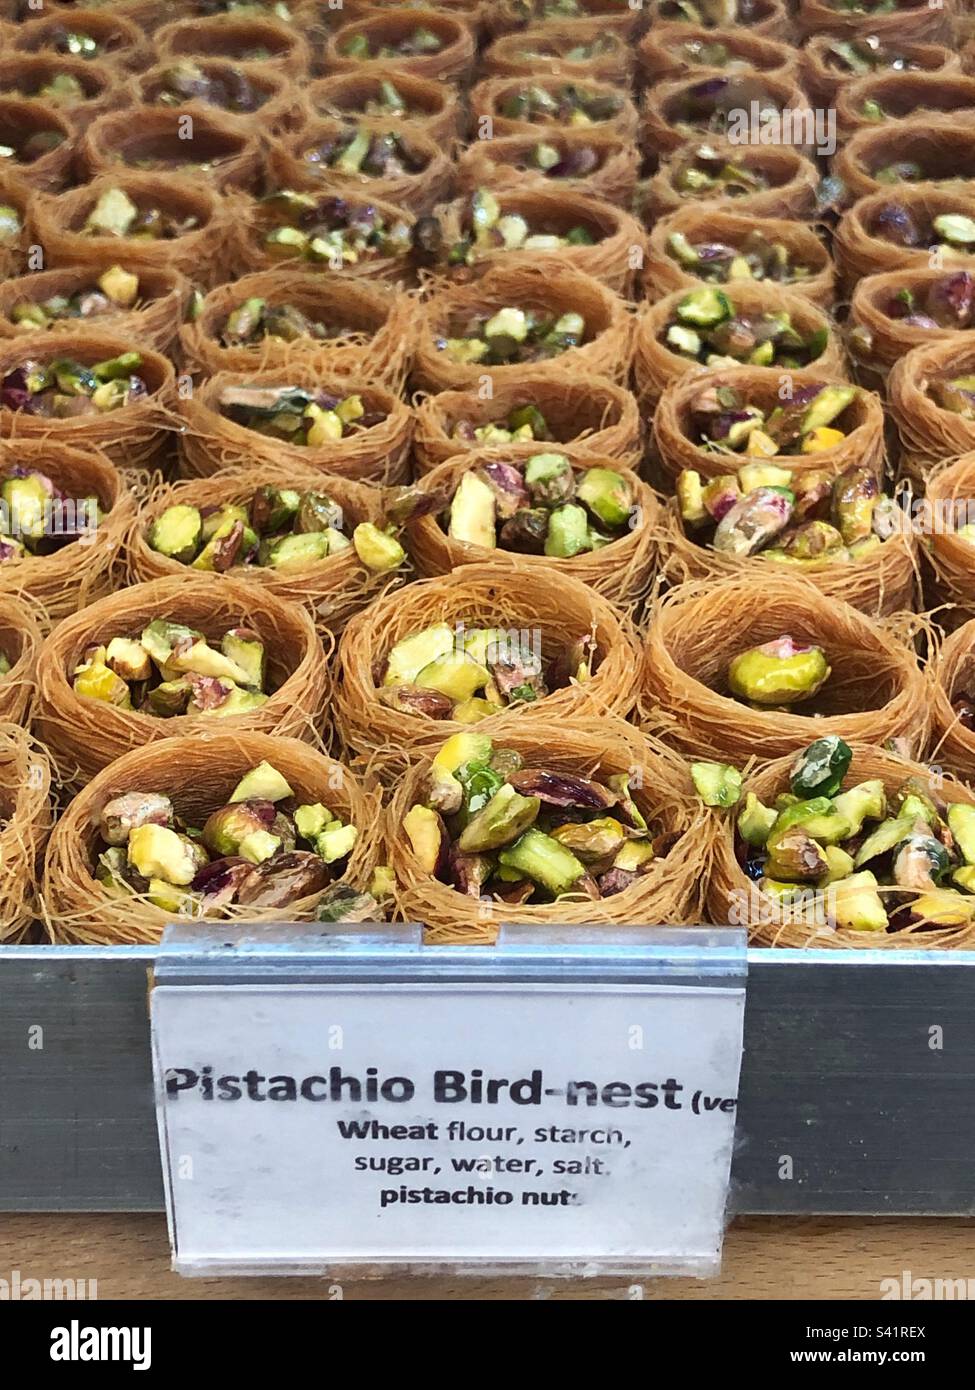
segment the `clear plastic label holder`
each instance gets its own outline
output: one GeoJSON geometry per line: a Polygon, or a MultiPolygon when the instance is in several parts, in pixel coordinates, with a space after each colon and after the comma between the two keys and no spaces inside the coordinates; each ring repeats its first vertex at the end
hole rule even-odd
{"type": "Polygon", "coordinates": [[[268,929],[181,923],[168,929],[156,962],[151,1006],[156,1105],[174,1269],[183,1274],[300,1274],[352,1279],[394,1273],[644,1278],[664,1274],[707,1276],[719,1268],[735,1127],[747,966],[744,932],[724,929],[504,927],[496,947],[427,946],[416,926],[285,924],[268,929]]]}

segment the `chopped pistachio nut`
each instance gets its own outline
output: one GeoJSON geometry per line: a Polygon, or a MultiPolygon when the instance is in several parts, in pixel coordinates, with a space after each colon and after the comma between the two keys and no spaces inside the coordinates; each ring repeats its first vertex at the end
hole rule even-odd
{"type": "Polygon", "coordinates": [[[357,332],[355,328],[337,321],[328,322],[310,317],[297,307],[289,303],[271,304],[262,298],[252,297],[245,300],[230,312],[220,333],[220,343],[226,347],[258,347],[269,339],[286,343],[308,338],[323,341],[339,338],[357,332]]]}
{"type": "Polygon", "coordinates": [[[770,185],[768,177],[744,148],[733,160],[712,145],[701,145],[685,153],[677,152],[671,166],[671,180],[676,191],[686,197],[712,199],[718,197],[733,199],[767,189],[770,185]]]}
{"type": "Polygon", "coordinates": [[[468,267],[487,252],[521,251],[534,253],[562,250],[573,246],[594,245],[600,238],[599,232],[581,224],[561,230],[551,222],[543,219],[540,224],[532,224],[521,214],[504,212],[498,196],[490,190],[481,188],[470,197],[464,215],[464,236],[447,250],[447,267],[468,267]]]}
{"type": "Polygon", "coordinates": [[[458,622],[454,627],[442,622],[398,640],[386,656],[379,697],[382,703],[396,710],[435,719],[449,719],[472,724],[510,707],[530,705],[573,682],[585,683],[592,677],[598,658],[596,643],[589,632],[582,635],[556,656],[547,658],[527,630],[481,628],[458,622]]]}
{"type": "Polygon", "coordinates": [[[791,792],[777,798],[775,810],[766,806],[750,791],[737,818],[737,851],[747,876],[783,906],[798,889],[817,890],[827,923],[840,930],[886,932],[922,926],[949,928],[969,925],[975,916],[975,808],[965,802],[945,803],[929,786],[910,777],[889,793],[882,780],[852,781],[846,788],[853,752],[840,738],[819,739],[798,755],[790,779],[791,792]]]}
{"type": "Polygon", "coordinates": [[[171,240],[182,236],[198,227],[199,223],[195,215],[175,216],[150,203],[136,204],[121,187],[112,187],[103,192],[88,215],[83,228],[85,234],[93,236],[108,236],[138,240],[171,240]]]}
{"type": "Polygon", "coordinates": [[[975,420],[975,375],[964,375],[949,379],[935,379],[929,386],[930,394],[941,408],[969,420],[975,420]]]}
{"type": "Polygon", "coordinates": [[[518,753],[496,745],[489,736],[472,729],[450,737],[433,759],[425,800],[416,802],[404,816],[402,828],[420,872],[440,880],[462,894],[510,905],[553,901],[566,895],[597,899],[616,895],[652,869],[655,855],[649,827],[630,795],[625,777],[604,780],[543,767],[525,768],[518,753]]]}
{"type": "Polygon", "coordinates": [[[0,474],[0,564],[30,555],[48,556],[84,535],[89,535],[97,528],[100,518],[99,501],[94,497],[77,499],[70,497],[46,474],[32,470],[22,465],[15,465],[4,474],[0,474]]]}
{"type": "Polygon", "coordinates": [[[371,523],[360,523],[350,532],[342,507],[323,491],[300,491],[267,485],[257,490],[248,501],[201,508],[188,503],[175,503],[164,509],[148,528],[145,539],[155,552],[196,569],[221,573],[237,568],[265,567],[286,572],[304,569],[336,556],[356,554],[365,567],[380,573],[397,568],[406,558],[393,527],[383,530],[371,523]]]}
{"type": "Polygon", "coordinates": [[[372,178],[390,179],[422,173],[428,164],[427,156],[417,151],[410,141],[397,134],[363,127],[357,129],[344,130],[334,136],[302,148],[301,158],[314,169],[325,168],[339,174],[372,178]]]}
{"type": "Polygon", "coordinates": [[[567,558],[599,548],[628,533],[634,517],[635,501],[629,480],[614,470],[593,467],[577,475],[565,455],[556,453],[538,454],[523,463],[489,462],[462,476],[443,524],[452,539],[487,549],[499,548],[529,554],[543,554],[552,558],[567,558]]]}
{"type": "Polygon", "coordinates": [[[785,635],[740,653],[731,660],[727,675],[728,688],[733,696],[758,708],[772,708],[789,707],[811,699],[822,687],[831,673],[825,652],[818,646],[796,644],[791,636],[785,635]]]}
{"type": "Polygon", "coordinates": [[[256,113],[264,103],[266,97],[242,68],[235,66],[226,73],[208,73],[200,63],[190,58],[182,58],[174,63],[163,75],[154,97],[155,102],[164,105],[177,106],[196,100],[228,112],[249,115],[256,113]]]}
{"type": "Polygon", "coordinates": [[[681,21],[708,28],[716,27],[722,28],[740,25],[747,26],[752,20],[761,16],[762,12],[753,0],[663,0],[660,9],[661,17],[667,20],[681,21]]]}
{"type": "Polygon", "coordinates": [[[114,265],[101,274],[97,280],[72,294],[55,295],[41,301],[26,299],[19,301],[10,312],[10,319],[24,330],[46,330],[54,323],[69,320],[107,317],[133,307],[139,296],[139,275],[114,265]]]}
{"type": "Polygon", "coordinates": [[[138,352],[127,352],[118,357],[89,365],[70,359],[56,358],[44,363],[29,358],[7,373],[0,382],[0,407],[46,418],[71,418],[109,412],[146,399],[150,388],[139,373],[143,359],[138,352]]]}
{"type": "Polygon", "coordinates": [[[750,316],[736,313],[732,300],[724,291],[708,286],[685,294],[675,306],[674,315],[661,331],[660,339],[672,352],[712,367],[742,364],[796,368],[808,365],[821,355],[827,344],[826,328],[804,335],[796,329],[787,313],[767,313],[750,316]]]}
{"type": "Polygon", "coordinates": [[[812,384],[794,390],[790,399],[768,412],[747,402],[738,391],[726,386],[706,387],[691,401],[691,425],[694,441],[709,452],[741,454],[766,459],[781,455],[807,454],[836,446],[846,437],[845,412],[861,396],[857,387],[841,385],[812,384]]]}
{"type": "Polygon", "coordinates": [[[29,133],[19,132],[14,135],[12,128],[8,126],[6,140],[14,139],[14,143],[0,143],[0,161],[5,160],[20,164],[30,164],[56,149],[68,138],[65,132],[57,128],[36,129],[29,133]]]}
{"type": "Polygon", "coordinates": [[[546,441],[552,438],[544,416],[537,407],[529,403],[515,407],[503,418],[504,424],[495,421],[478,426],[468,419],[459,420],[454,426],[451,435],[453,439],[467,443],[488,446],[526,441],[546,441]]]}
{"type": "Polygon", "coordinates": [[[743,559],[754,555],[795,565],[850,562],[864,553],[853,548],[873,537],[879,546],[904,528],[903,515],[893,499],[882,496],[877,475],[869,468],[853,464],[835,479],[825,473],[795,472],[772,464],[748,463],[733,474],[705,486],[697,470],[683,470],[677,481],[677,498],[682,521],[695,540],[723,554],[743,559]]]}
{"type": "Polygon", "coordinates": [[[296,446],[314,448],[337,442],[349,434],[378,424],[383,417],[366,411],[360,396],[354,393],[344,397],[294,386],[264,387],[235,385],[224,387],[218,401],[221,412],[229,419],[257,433],[296,446]]]}
{"type": "Polygon", "coordinates": [[[839,38],[830,38],[823,53],[826,66],[838,71],[860,77],[884,69],[896,72],[923,71],[924,67],[910,52],[910,45],[903,47],[896,44],[884,42],[875,35],[847,41],[839,38]]]}
{"type": "Polygon", "coordinates": [[[265,196],[261,204],[267,218],[263,246],[268,255],[278,259],[300,259],[316,265],[345,267],[381,257],[408,256],[414,249],[410,225],[404,218],[390,221],[376,208],[368,205],[354,206],[345,200],[331,196],[282,190],[265,196]]]}
{"type": "Polygon", "coordinates": [[[282,908],[320,894],[344,873],[357,839],[357,828],[321,803],[305,804],[278,770],[265,761],[246,773],[223,806],[218,806],[200,826],[181,818],[169,797],[150,791],[134,790],[111,799],[99,812],[93,876],[111,896],[139,896],[177,917],[216,916],[231,905],[257,909],[282,908]]]}
{"type": "Polygon", "coordinates": [[[789,250],[783,243],[770,240],[760,230],[754,229],[744,235],[738,245],[715,241],[692,241],[682,232],[671,232],[666,241],[667,254],[694,277],[705,281],[722,284],[737,280],[772,281],[785,284],[801,283],[813,274],[811,267],[795,260],[789,250]]]}
{"type": "Polygon", "coordinates": [[[249,713],[261,707],[268,700],[265,649],[260,636],[247,627],[232,628],[213,646],[201,632],[165,619],[155,619],[135,637],[114,636],[105,644],[94,644],[86,650],[72,672],[72,687],[77,695],[161,718],[190,714],[225,716],[249,713]]]}
{"type": "Polygon", "coordinates": [[[546,85],[532,84],[520,88],[505,97],[500,104],[500,114],[507,119],[538,124],[574,127],[584,127],[612,119],[621,111],[623,102],[622,95],[612,92],[600,92],[579,83],[564,83],[550,82],[546,85]]]}
{"type": "Polygon", "coordinates": [[[483,313],[464,326],[464,331],[456,336],[436,339],[436,345],[452,362],[462,365],[505,365],[527,363],[550,359],[580,345],[585,340],[586,326],[582,315],[571,311],[556,317],[512,306],[505,306],[492,313],[483,313]]]}
{"type": "Polygon", "coordinates": [[[341,49],[343,56],[364,60],[393,60],[399,58],[429,55],[439,52],[444,45],[438,35],[424,26],[419,26],[394,43],[371,43],[368,34],[359,32],[349,36],[344,42],[341,49]]]}

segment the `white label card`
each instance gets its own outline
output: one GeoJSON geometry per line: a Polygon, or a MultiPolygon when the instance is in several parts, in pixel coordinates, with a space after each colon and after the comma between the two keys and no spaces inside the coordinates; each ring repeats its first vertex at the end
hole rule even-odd
{"type": "Polygon", "coordinates": [[[309,1272],[356,1264],[534,1270],[705,1274],[719,1264],[736,1116],[744,1005],[744,981],[705,986],[495,982],[473,983],[158,985],[151,996],[160,1129],[175,1263],[182,1272],[309,1272]]]}

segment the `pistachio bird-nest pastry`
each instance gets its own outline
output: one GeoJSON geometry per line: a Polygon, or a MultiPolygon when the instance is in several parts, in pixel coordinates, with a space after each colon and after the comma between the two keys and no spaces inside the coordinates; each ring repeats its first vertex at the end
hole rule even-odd
{"type": "Polygon", "coordinates": [[[553,75],[541,75],[533,81],[522,78],[490,78],[473,88],[471,99],[476,118],[490,117],[496,135],[542,133],[549,129],[613,129],[628,136],[636,130],[636,111],[625,93],[611,84],[592,80],[569,81],[553,75]]]}
{"type": "Polygon", "coordinates": [[[204,297],[194,317],[182,325],[179,339],[188,365],[208,372],[265,370],[302,361],[319,365],[324,374],[373,381],[399,391],[404,384],[412,356],[417,304],[410,294],[375,281],[330,270],[300,270],[286,264],[278,268],[256,272],[217,287],[204,297]]]}
{"type": "Polygon", "coordinates": [[[665,570],[672,581],[725,577],[768,562],[788,566],[809,578],[823,593],[832,594],[864,612],[877,616],[911,607],[918,575],[912,521],[895,499],[884,495],[877,472],[855,463],[838,474],[813,469],[797,471],[775,465],[775,461],[743,463],[736,473],[706,478],[691,468],[678,475],[675,497],[668,520],[672,538],[665,549],[665,570]]]}
{"type": "Polygon", "coordinates": [[[833,286],[832,268],[827,248],[812,229],[790,220],[777,218],[756,218],[709,205],[687,207],[658,223],[650,236],[648,261],[644,277],[650,295],[660,295],[682,288],[693,289],[695,282],[724,285],[739,281],[775,282],[827,307],[832,302],[833,286]]]}
{"type": "Polygon", "coordinates": [[[260,64],[300,82],[306,79],[311,65],[311,54],[308,44],[294,21],[283,22],[263,4],[238,8],[224,4],[225,13],[213,13],[204,7],[203,15],[188,13],[185,6],[179,6],[179,12],[186,15],[156,29],[153,36],[154,48],[160,61],[170,61],[199,56],[218,58],[237,63],[260,64]]]}
{"type": "Polygon", "coordinates": [[[191,395],[180,397],[180,409],[187,426],[182,445],[183,476],[209,476],[227,467],[269,467],[268,482],[279,478],[286,486],[294,469],[318,468],[346,478],[393,483],[403,481],[413,427],[413,415],[397,393],[365,377],[334,373],[311,357],[253,372],[219,372],[206,378],[191,395]]]}
{"type": "Polygon", "coordinates": [[[0,335],[7,337],[52,332],[71,334],[89,324],[97,329],[165,353],[171,347],[188,313],[193,313],[196,291],[178,270],[163,266],[123,265],[110,258],[98,258],[98,264],[67,265],[0,282],[0,335]]]}
{"type": "Polygon", "coordinates": [[[572,81],[592,77],[606,81],[628,82],[632,74],[633,58],[630,47],[622,34],[604,28],[603,17],[587,23],[584,16],[583,22],[566,27],[560,24],[547,27],[541,35],[535,30],[501,36],[492,43],[484,55],[486,71],[495,76],[517,76],[530,74],[534,70],[559,72],[572,81]]]}
{"type": "Polygon", "coordinates": [[[905,613],[894,626],[872,620],[842,600],[782,567],[770,581],[768,566],[721,580],[694,581],[670,590],[655,606],[648,627],[640,726],[695,757],[717,756],[734,764],[752,757],[778,757],[818,733],[879,743],[904,734],[919,753],[925,748],[931,715],[928,684],[913,641],[926,630],[924,620],[905,613]]]}
{"type": "Polygon", "coordinates": [[[891,370],[887,380],[887,391],[890,410],[897,427],[901,447],[900,462],[901,474],[919,483],[942,461],[966,454],[975,448],[975,330],[970,329],[921,343],[900,357],[891,370]]]}
{"type": "Polygon", "coordinates": [[[389,10],[365,12],[362,17],[329,31],[324,44],[324,67],[329,72],[405,72],[449,83],[467,78],[475,58],[475,36],[467,13],[455,17],[439,8],[404,6],[389,10]]]}
{"type": "Polygon", "coordinates": [[[38,661],[37,726],[65,781],[80,782],[128,751],[173,736],[188,734],[212,735],[218,728],[292,735],[311,741],[328,738],[325,655],[309,612],[264,589],[226,574],[187,570],[123,588],[63,620],[46,639],[38,661]]]}
{"type": "Polygon", "coordinates": [[[851,320],[854,325],[848,337],[850,351],[864,368],[882,375],[913,347],[921,343],[944,337],[945,333],[966,331],[975,327],[975,274],[964,268],[947,273],[899,271],[861,281],[855,292],[851,309],[851,320]]]}
{"type": "Polygon", "coordinates": [[[177,61],[160,72],[155,84],[155,92],[151,99],[161,105],[179,107],[195,100],[228,113],[248,116],[257,113],[269,98],[268,91],[257,82],[253,71],[231,63],[204,63],[188,57],[177,61]]]}
{"type": "Polygon", "coordinates": [[[321,891],[343,874],[360,831],[322,803],[300,804],[286,779],[267,761],[245,773],[226,804],[213,811],[202,825],[189,824],[177,815],[169,796],[141,787],[110,800],[101,808],[94,877],[109,893],[144,897],[154,906],[179,916],[200,917],[219,915],[225,907],[284,908],[321,891]]]}
{"type": "Polygon", "coordinates": [[[377,574],[398,568],[406,554],[391,530],[383,530],[371,521],[361,521],[350,530],[342,508],[326,491],[304,491],[267,485],[255,491],[248,505],[229,503],[202,508],[184,502],[171,505],[154,520],[146,539],[154,552],[195,569],[223,573],[233,569],[255,567],[292,574],[353,549],[364,566],[377,574]]]}
{"type": "Polygon", "coordinates": [[[745,146],[715,137],[704,142],[689,142],[661,161],[659,169],[645,184],[644,218],[657,218],[699,202],[717,200],[734,211],[757,216],[808,218],[814,213],[819,182],[814,165],[797,149],[786,146],[745,146]]]}
{"type": "Polygon", "coordinates": [[[928,187],[912,188],[906,185],[892,193],[885,190],[862,197],[841,217],[835,232],[834,257],[845,285],[852,291],[863,277],[904,267],[923,270],[939,263],[947,271],[966,262],[975,254],[975,200],[962,183],[955,189],[928,187]]]}
{"type": "Polygon", "coordinates": [[[807,79],[808,87],[832,101],[843,87],[858,79],[880,73],[927,72],[957,70],[957,57],[949,50],[933,44],[899,41],[895,35],[886,40],[871,34],[846,38],[838,35],[815,35],[805,49],[808,73],[807,79]]]}
{"type": "MultiPolygon", "coordinates": [[[[639,397],[649,408],[675,377],[749,367],[758,370],[773,369],[777,378],[813,368],[825,375],[846,378],[847,370],[840,334],[823,308],[791,290],[765,281],[747,280],[724,287],[709,285],[673,292],[649,306],[638,321],[635,337],[634,374],[639,397]]],[[[787,397],[792,381],[779,382],[783,399],[787,397]]]]}
{"type": "Polygon", "coordinates": [[[65,805],[46,859],[42,898],[43,921],[52,940],[82,944],[130,944],[155,942],[183,908],[187,916],[207,915],[236,921],[261,922],[313,920],[324,899],[344,889],[367,890],[379,859],[380,842],[373,830],[379,813],[378,798],[342,764],[297,739],[223,727],[207,733],[165,739],[134,749],[101,770],[65,805]],[[157,798],[159,829],[173,832],[160,838],[153,830],[134,841],[141,865],[130,863],[133,799],[142,806],[150,795],[157,798]],[[128,814],[107,826],[105,808],[120,801],[128,814]],[[152,901],[147,884],[158,879],[163,907],[152,901]],[[240,852],[250,834],[258,836],[247,847],[250,859],[240,852]],[[112,850],[118,851],[105,866],[99,859],[112,850]],[[212,848],[201,838],[209,825],[212,848]]]}
{"type": "Polygon", "coordinates": [[[732,827],[722,832],[716,867],[717,890],[711,908],[722,911],[722,896],[735,880],[739,892],[749,883],[766,901],[752,904],[751,921],[760,938],[794,945],[796,933],[805,929],[807,944],[901,944],[949,944],[975,920],[975,809],[961,787],[947,778],[938,784],[926,769],[873,749],[849,746],[840,736],[830,735],[815,740],[794,757],[759,770],[742,796],[742,779],[735,769],[715,764],[695,764],[694,777],[708,805],[731,807],[732,827]]]}
{"type": "MultiPolygon", "coordinates": [[[[38,623],[43,614],[22,592],[0,592],[0,722],[6,721],[18,725],[24,722],[34,696],[37,660],[42,638],[38,623]]],[[[0,853],[0,866],[6,867],[5,861],[0,853]]]]}
{"type": "Polygon", "coordinates": [[[439,212],[441,237],[438,249],[440,264],[433,267],[461,280],[500,264],[531,263],[542,255],[544,264],[555,257],[625,295],[633,284],[645,237],[642,227],[626,213],[596,198],[526,188],[519,191],[482,187],[439,212]]]}
{"type": "Polygon", "coordinates": [[[522,444],[520,456],[503,448],[471,451],[440,464],[423,478],[418,490],[434,502],[434,507],[407,522],[408,549],[420,575],[444,574],[460,565],[492,562],[509,570],[532,571],[539,566],[558,566],[623,606],[636,602],[651,588],[658,505],[650,487],[621,463],[574,450],[535,453],[522,444]]]}
{"type": "Polygon", "coordinates": [[[122,475],[102,453],[74,448],[48,438],[27,440],[19,436],[0,446],[0,593],[9,594],[27,610],[27,600],[39,604],[38,620],[46,631],[63,618],[117,587],[118,556],[135,513],[135,503],[122,475]]]}
{"type": "Polygon", "coordinates": [[[560,129],[552,127],[541,133],[521,133],[472,144],[459,156],[458,171],[461,182],[468,191],[483,185],[515,192],[537,189],[559,193],[565,191],[603,199],[621,206],[629,206],[636,186],[639,161],[635,142],[621,143],[615,130],[577,126],[560,129]]]}
{"type": "Polygon", "coordinates": [[[414,752],[392,787],[385,820],[389,862],[395,876],[397,910],[406,920],[427,922],[431,942],[485,944],[494,941],[499,924],[514,920],[572,927],[588,924],[696,920],[705,877],[708,814],[692,794],[686,771],[666,750],[634,735],[632,727],[613,717],[573,721],[545,718],[541,711],[490,736],[478,730],[461,731],[428,752],[414,752]]]}
{"type": "Polygon", "coordinates": [[[702,22],[674,19],[661,29],[653,26],[640,39],[637,48],[639,69],[648,83],[699,73],[701,69],[735,72],[750,70],[757,73],[794,77],[798,70],[800,56],[790,44],[743,29],[723,29],[719,35],[702,22]]]}
{"type": "Polygon", "coordinates": [[[451,284],[433,290],[421,306],[412,379],[417,386],[430,391],[483,387],[483,374],[489,370],[493,389],[521,379],[526,365],[561,380],[600,375],[622,383],[629,377],[634,321],[621,298],[593,276],[562,263],[554,275],[541,260],[498,262],[469,284],[451,284]]]}
{"type": "Polygon", "coordinates": [[[444,140],[460,133],[462,125],[458,95],[455,89],[438,82],[399,71],[389,73],[352,71],[332,74],[308,84],[302,92],[315,115],[337,117],[349,121],[396,118],[400,125],[423,132],[438,140],[444,140]]]}
{"type": "Polygon", "coordinates": [[[527,370],[519,381],[497,386],[488,400],[476,390],[438,392],[417,401],[414,464],[417,474],[429,472],[431,468],[469,449],[506,446],[535,453],[534,445],[570,445],[575,449],[606,457],[614,457],[632,469],[642,461],[643,451],[639,414],[634,396],[619,386],[603,378],[561,380],[527,370]]]}
{"type": "MultiPolygon", "coordinates": [[[[655,84],[644,96],[642,137],[644,145],[665,154],[680,150],[688,141],[712,136],[734,138],[735,123],[741,120],[741,111],[748,111],[757,129],[783,120],[783,112],[802,109],[805,97],[790,78],[746,71],[742,72],[711,72],[704,76],[694,74],[655,84]]],[[[799,148],[810,148],[798,132],[793,138],[799,148]]]]}
{"type": "Polygon", "coordinates": [[[32,209],[32,233],[45,250],[45,263],[57,267],[89,267],[98,274],[118,260],[129,270],[153,269],[185,272],[195,285],[206,286],[226,274],[230,243],[239,225],[239,214],[207,181],[172,175],[162,182],[156,174],[116,166],[56,198],[35,203],[32,209]]]}
{"type": "Polygon", "coordinates": [[[474,723],[494,737],[502,727],[540,718],[579,723],[611,713],[626,718],[638,695],[640,658],[636,637],[626,618],[587,584],[555,568],[536,567],[531,575],[487,561],[457,566],[453,571],[381,596],[353,618],[340,641],[332,705],[344,746],[373,762],[391,783],[405,760],[421,749],[435,751],[448,735],[474,723]]]}

